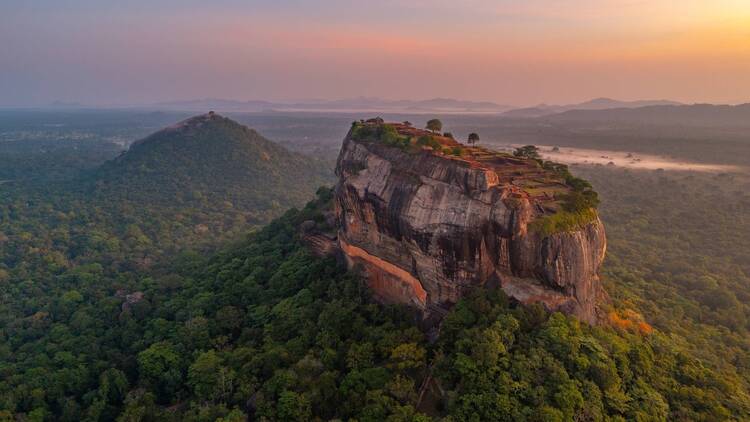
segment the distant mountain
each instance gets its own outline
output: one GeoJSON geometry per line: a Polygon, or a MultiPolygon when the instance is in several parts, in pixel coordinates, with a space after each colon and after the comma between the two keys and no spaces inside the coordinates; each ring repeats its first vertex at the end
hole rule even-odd
{"type": "MultiPolygon", "coordinates": [[[[214,113],[209,113],[191,118],[166,128],[132,144],[129,150],[113,160],[104,164],[95,174],[95,191],[108,197],[114,196],[147,205],[166,206],[185,206],[203,208],[229,207],[256,211],[282,211],[294,206],[302,205],[313,196],[319,186],[329,184],[333,180],[331,170],[325,164],[309,157],[294,153],[266,139],[257,132],[229,119],[214,113]]],[[[269,217],[279,214],[270,212],[269,217]]]]}
{"type": "Polygon", "coordinates": [[[500,112],[513,108],[510,106],[497,104],[490,102],[483,102],[467,101],[448,98],[436,98],[424,100],[387,100],[376,98],[363,98],[348,99],[332,101],[307,105],[310,107],[341,109],[346,109],[376,111],[406,111],[431,112],[441,111],[468,112],[472,111],[479,112],[500,112]]]}
{"type": "Polygon", "coordinates": [[[157,108],[181,110],[188,110],[192,111],[199,110],[244,111],[262,111],[274,109],[278,105],[273,103],[265,101],[241,101],[221,99],[194,99],[196,100],[175,101],[158,103],[153,105],[157,108]]]}
{"type": "Polygon", "coordinates": [[[555,106],[539,105],[538,106],[515,109],[502,113],[501,117],[516,118],[534,118],[552,114],[556,113],[557,108],[555,106]]]}
{"type": "Polygon", "coordinates": [[[48,108],[71,108],[76,109],[83,108],[86,106],[81,103],[77,102],[69,102],[57,100],[49,104],[48,108]]]}
{"type": "Polygon", "coordinates": [[[501,115],[505,117],[522,118],[529,118],[540,117],[560,113],[571,110],[599,110],[621,108],[635,108],[648,106],[671,105],[680,105],[680,103],[667,100],[651,100],[623,101],[606,98],[597,98],[582,103],[565,105],[551,105],[541,104],[537,106],[510,110],[501,115]]]}
{"type": "Polygon", "coordinates": [[[594,110],[621,108],[636,108],[648,106],[671,105],[682,105],[678,102],[667,100],[647,100],[625,101],[616,100],[608,98],[597,98],[582,103],[563,106],[563,108],[571,109],[594,110]]]}
{"type": "Polygon", "coordinates": [[[217,99],[207,99],[166,102],[153,105],[158,108],[182,110],[200,110],[213,109],[223,111],[242,111],[253,112],[274,110],[279,111],[326,111],[349,112],[413,112],[417,113],[428,112],[493,112],[498,113],[512,109],[512,106],[498,104],[491,102],[466,101],[448,98],[437,98],[422,100],[392,100],[370,97],[359,97],[350,99],[328,100],[315,100],[291,102],[240,101],[217,99]]]}
{"type": "Polygon", "coordinates": [[[750,103],[739,105],[719,105],[705,104],[683,105],[657,105],[634,108],[620,108],[597,110],[572,110],[552,115],[545,116],[545,119],[561,122],[611,122],[635,124],[670,125],[713,127],[750,127],[750,103]]]}

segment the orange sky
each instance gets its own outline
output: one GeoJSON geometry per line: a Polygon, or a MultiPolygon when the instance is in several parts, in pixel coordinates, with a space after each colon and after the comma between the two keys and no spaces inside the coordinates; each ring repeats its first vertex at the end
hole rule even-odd
{"type": "Polygon", "coordinates": [[[93,103],[135,103],[206,97],[271,100],[368,96],[404,98],[454,97],[520,105],[575,102],[601,96],[629,99],[665,98],[688,102],[750,102],[750,0],[526,0],[522,2],[507,0],[383,0],[377,3],[349,0],[212,1],[176,0],[116,2],[85,0],[38,1],[6,0],[0,8],[0,66],[0,105],[46,102],[60,100],[93,103]]]}

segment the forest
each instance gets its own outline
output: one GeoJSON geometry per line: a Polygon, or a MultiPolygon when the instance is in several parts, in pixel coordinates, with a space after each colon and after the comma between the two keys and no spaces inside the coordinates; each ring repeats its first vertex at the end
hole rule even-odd
{"type": "MultiPolygon", "coordinates": [[[[750,242],[750,180],[746,175],[628,170],[605,167],[572,166],[572,173],[590,181],[600,197],[599,211],[608,231],[609,250],[601,277],[611,297],[607,325],[592,327],[560,314],[549,314],[539,307],[520,307],[497,290],[479,290],[456,305],[444,320],[440,337],[433,343],[419,328],[412,310],[373,303],[361,278],[334,261],[312,256],[298,236],[301,223],[311,221],[325,225],[322,213],[330,204],[330,187],[319,188],[316,198],[269,222],[236,218],[240,211],[205,207],[201,201],[180,203],[180,210],[153,208],[98,195],[96,205],[69,186],[70,180],[91,175],[92,162],[106,157],[106,152],[86,160],[70,159],[63,169],[55,163],[37,166],[40,179],[1,184],[0,192],[0,420],[65,421],[247,420],[468,421],[502,420],[559,421],[677,420],[682,421],[747,420],[750,416],[750,242]],[[205,223],[211,235],[194,228],[205,223]]],[[[25,167],[25,160],[6,160],[2,161],[25,167]]]]}

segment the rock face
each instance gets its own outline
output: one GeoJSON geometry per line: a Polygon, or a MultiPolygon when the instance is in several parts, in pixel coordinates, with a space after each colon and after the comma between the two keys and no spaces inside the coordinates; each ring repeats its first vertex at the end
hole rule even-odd
{"type": "Polygon", "coordinates": [[[543,201],[518,186],[518,180],[536,177],[539,169],[533,161],[498,155],[487,157],[459,158],[424,148],[415,152],[373,141],[355,140],[350,132],[344,141],[336,169],[339,179],[335,192],[335,209],[338,225],[338,246],[351,267],[361,267],[375,296],[383,302],[408,303],[431,315],[444,312],[470,289],[480,286],[499,286],[510,296],[523,303],[541,303],[549,310],[566,312],[592,324],[597,322],[597,304],[606,298],[597,274],[605,254],[606,242],[604,227],[598,218],[575,230],[546,235],[530,227],[531,222],[549,212],[543,201]]]}

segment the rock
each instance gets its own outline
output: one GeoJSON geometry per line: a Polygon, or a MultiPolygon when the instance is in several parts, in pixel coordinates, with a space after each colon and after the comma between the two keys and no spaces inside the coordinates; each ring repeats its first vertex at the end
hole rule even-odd
{"type": "Polygon", "coordinates": [[[301,239],[307,246],[313,254],[319,257],[335,256],[339,250],[336,239],[322,233],[314,232],[310,233],[302,233],[301,239]]]}
{"type": "MultiPolygon", "coordinates": [[[[299,234],[302,241],[314,255],[321,257],[338,256],[339,249],[335,233],[323,232],[316,222],[312,220],[306,220],[299,225],[299,234]]],[[[325,214],[334,214],[329,211],[325,214]]]]}
{"type": "Polygon", "coordinates": [[[543,170],[534,162],[475,148],[468,148],[470,156],[459,158],[424,150],[408,151],[376,141],[354,140],[351,133],[345,138],[335,171],[339,177],[334,200],[338,231],[338,246],[350,267],[362,268],[375,297],[384,302],[410,304],[422,310],[425,317],[430,317],[436,310],[449,308],[470,290],[482,286],[498,285],[510,296],[523,303],[542,303],[548,310],[568,313],[590,323],[598,322],[597,305],[607,298],[597,275],[605,254],[606,242],[604,227],[598,217],[583,227],[573,231],[544,235],[529,226],[532,222],[553,210],[552,195],[533,196],[521,187],[526,182],[544,177],[543,170]]]}

